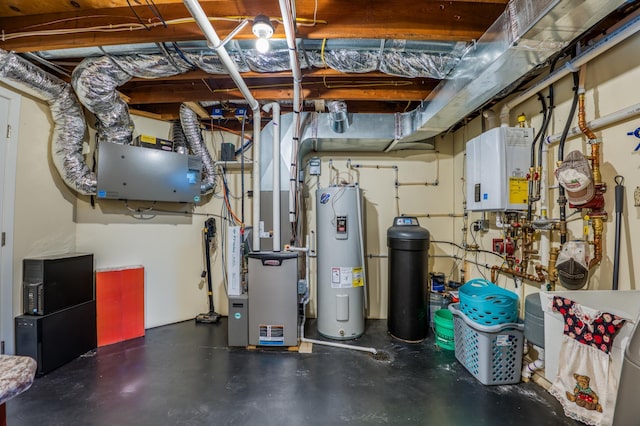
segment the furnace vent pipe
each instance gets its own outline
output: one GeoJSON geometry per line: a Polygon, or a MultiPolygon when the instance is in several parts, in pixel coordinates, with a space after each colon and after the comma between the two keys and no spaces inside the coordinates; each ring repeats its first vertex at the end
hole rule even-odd
{"type": "Polygon", "coordinates": [[[260,153],[261,116],[260,105],[251,93],[225,48],[209,20],[206,14],[197,0],[183,0],[185,5],[201,30],[209,43],[211,48],[215,50],[225,69],[247,101],[253,112],[253,160],[254,164],[253,181],[253,216],[252,249],[256,252],[260,252],[260,235],[259,231],[260,221],[260,153]]]}
{"type": "Polygon", "coordinates": [[[272,208],[273,226],[273,251],[277,252],[281,251],[281,236],[280,221],[281,213],[280,208],[281,202],[280,179],[281,165],[280,158],[281,132],[280,127],[280,105],[276,101],[263,106],[264,111],[268,112],[273,109],[272,119],[273,123],[273,141],[272,145],[273,153],[272,165],[273,179],[273,192],[272,196],[273,204],[272,208]]]}

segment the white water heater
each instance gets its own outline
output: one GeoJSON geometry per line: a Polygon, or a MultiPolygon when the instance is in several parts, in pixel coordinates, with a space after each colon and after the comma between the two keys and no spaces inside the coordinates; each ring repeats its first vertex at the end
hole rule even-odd
{"type": "Polygon", "coordinates": [[[533,138],[533,128],[524,128],[499,127],[490,130],[471,140],[466,143],[466,166],[465,170],[466,188],[466,208],[470,211],[491,211],[526,210],[528,199],[528,182],[527,177],[530,161],[530,151],[533,138]]]}
{"type": "Polygon", "coordinates": [[[365,285],[362,198],[361,189],[356,185],[343,185],[324,188],[319,188],[316,193],[317,229],[317,320],[318,332],[325,337],[341,340],[354,339],[364,334],[365,316],[365,285]]]}

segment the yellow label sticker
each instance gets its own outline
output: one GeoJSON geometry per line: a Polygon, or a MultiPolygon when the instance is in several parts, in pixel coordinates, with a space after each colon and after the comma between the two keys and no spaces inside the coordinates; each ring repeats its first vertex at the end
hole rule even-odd
{"type": "Polygon", "coordinates": [[[526,204],[528,201],[528,182],[526,178],[516,177],[509,177],[509,204],[526,204]]]}
{"type": "Polygon", "coordinates": [[[353,268],[352,275],[353,279],[352,283],[353,287],[362,287],[364,284],[363,273],[362,268],[353,268]]]}
{"type": "Polygon", "coordinates": [[[146,143],[152,144],[156,144],[156,137],[147,135],[140,135],[140,141],[146,143]]]}

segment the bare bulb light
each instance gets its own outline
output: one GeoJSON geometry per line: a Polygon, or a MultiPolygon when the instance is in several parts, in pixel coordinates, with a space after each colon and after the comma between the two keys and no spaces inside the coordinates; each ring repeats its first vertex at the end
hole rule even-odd
{"type": "Polygon", "coordinates": [[[257,38],[255,46],[257,51],[262,54],[267,53],[270,49],[270,43],[268,39],[264,38],[257,38]]]}

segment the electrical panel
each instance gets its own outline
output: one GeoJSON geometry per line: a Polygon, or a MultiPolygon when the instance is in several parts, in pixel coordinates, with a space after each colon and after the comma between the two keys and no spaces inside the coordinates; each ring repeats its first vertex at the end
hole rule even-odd
{"type": "Polygon", "coordinates": [[[533,128],[524,128],[498,127],[490,130],[471,140],[466,143],[466,206],[468,211],[493,211],[526,210],[528,199],[528,184],[527,175],[530,162],[530,150],[533,139],[533,128]]]}

